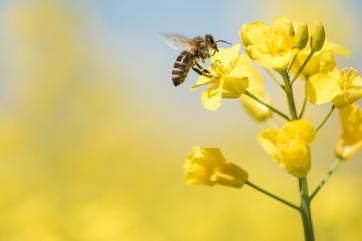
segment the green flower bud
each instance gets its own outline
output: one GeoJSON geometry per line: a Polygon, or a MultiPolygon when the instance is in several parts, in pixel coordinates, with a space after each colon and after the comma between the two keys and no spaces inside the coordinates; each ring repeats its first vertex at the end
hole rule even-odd
{"type": "Polygon", "coordinates": [[[313,52],[318,51],[322,48],[325,41],[325,32],[323,24],[318,20],[315,20],[312,33],[311,34],[311,48],[313,52]]]}
{"type": "Polygon", "coordinates": [[[307,43],[309,38],[308,27],[303,21],[296,26],[295,43],[295,47],[299,49],[304,49],[307,43]]]}

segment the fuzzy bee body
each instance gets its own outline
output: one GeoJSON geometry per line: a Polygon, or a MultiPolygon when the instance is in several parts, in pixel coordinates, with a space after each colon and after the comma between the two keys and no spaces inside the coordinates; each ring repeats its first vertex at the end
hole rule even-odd
{"type": "Polygon", "coordinates": [[[172,73],[172,81],[175,87],[183,83],[189,72],[191,68],[197,73],[208,77],[212,77],[211,73],[200,65],[199,61],[205,62],[209,58],[218,51],[217,42],[221,42],[228,43],[223,40],[215,41],[213,36],[207,33],[204,37],[198,36],[191,39],[183,35],[177,34],[163,34],[163,36],[171,47],[178,49],[184,49],[179,55],[176,60],[173,66],[172,73]],[[210,51],[213,51],[213,54],[210,54],[210,51]]]}
{"type": "Polygon", "coordinates": [[[185,78],[186,78],[188,73],[194,64],[194,56],[190,53],[187,51],[182,51],[177,58],[172,70],[172,81],[175,87],[176,86],[177,86],[184,82],[185,78]]]}

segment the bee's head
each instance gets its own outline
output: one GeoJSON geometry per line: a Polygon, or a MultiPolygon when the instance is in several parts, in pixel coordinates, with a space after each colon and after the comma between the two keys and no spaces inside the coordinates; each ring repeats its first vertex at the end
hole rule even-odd
{"type": "Polygon", "coordinates": [[[206,40],[209,46],[209,48],[214,50],[214,54],[213,55],[217,52],[219,51],[217,44],[219,42],[225,43],[230,45],[232,44],[224,40],[219,40],[215,41],[214,37],[210,34],[206,34],[205,37],[206,40]]]}
{"type": "Polygon", "coordinates": [[[216,52],[219,51],[217,45],[217,43],[214,38],[211,34],[206,34],[205,37],[207,43],[210,49],[212,49],[216,52]]]}

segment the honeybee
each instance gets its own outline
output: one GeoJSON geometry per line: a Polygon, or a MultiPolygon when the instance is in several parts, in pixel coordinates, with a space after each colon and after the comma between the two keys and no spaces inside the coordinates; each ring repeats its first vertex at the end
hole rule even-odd
{"type": "Polygon", "coordinates": [[[184,49],[178,56],[174,64],[172,71],[172,81],[175,87],[183,83],[189,72],[191,68],[198,74],[211,78],[212,74],[200,64],[200,61],[204,62],[209,58],[217,52],[219,51],[217,44],[219,42],[225,43],[230,45],[232,44],[224,40],[219,40],[215,41],[214,37],[210,34],[206,34],[205,36],[199,36],[192,38],[179,34],[162,34],[162,35],[170,47],[177,49],[184,49]]]}

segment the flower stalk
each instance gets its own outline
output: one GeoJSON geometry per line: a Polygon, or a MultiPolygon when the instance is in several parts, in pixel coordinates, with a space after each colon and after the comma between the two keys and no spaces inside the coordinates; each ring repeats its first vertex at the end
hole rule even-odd
{"type": "Polygon", "coordinates": [[[309,61],[312,57],[314,53],[314,51],[311,51],[311,52],[307,57],[303,64],[302,65],[298,70],[296,74],[292,80],[291,83],[293,85],[295,81],[296,81],[300,74],[303,70],[309,61]]]}
{"type": "Polygon", "coordinates": [[[273,112],[285,119],[289,121],[291,119],[288,116],[275,108],[263,101],[248,91],[245,91],[245,93],[243,93],[253,99],[259,103],[263,105],[269,109],[273,112]]]}
{"type": "Polygon", "coordinates": [[[286,71],[285,70],[280,72],[281,76],[282,75],[284,81],[285,87],[284,91],[285,91],[288,101],[289,110],[293,120],[294,120],[298,119],[298,115],[296,109],[296,107],[294,99],[293,89],[288,75],[286,71]]]}
{"type": "Polygon", "coordinates": [[[317,132],[321,129],[330,117],[335,109],[335,107],[333,104],[330,110],[320,124],[317,128],[316,131],[317,132]]]}
{"type": "Polygon", "coordinates": [[[341,164],[341,160],[337,157],[335,161],[329,169],[325,176],[323,178],[320,183],[312,193],[310,196],[310,200],[312,200],[317,194],[325,184],[330,178],[339,166],[341,164]]]}
{"type": "Polygon", "coordinates": [[[254,184],[249,181],[246,181],[245,184],[262,193],[284,204],[298,211],[300,211],[300,208],[294,204],[290,203],[292,202],[287,201],[284,199],[277,196],[254,184]]]}
{"type": "Polygon", "coordinates": [[[299,178],[299,187],[301,204],[300,209],[302,219],[303,223],[305,237],[305,241],[315,241],[314,231],[313,226],[311,213],[310,208],[310,201],[311,201],[309,197],[308,190],[307,178],[305,177],[303,178],[299,178]]]}

